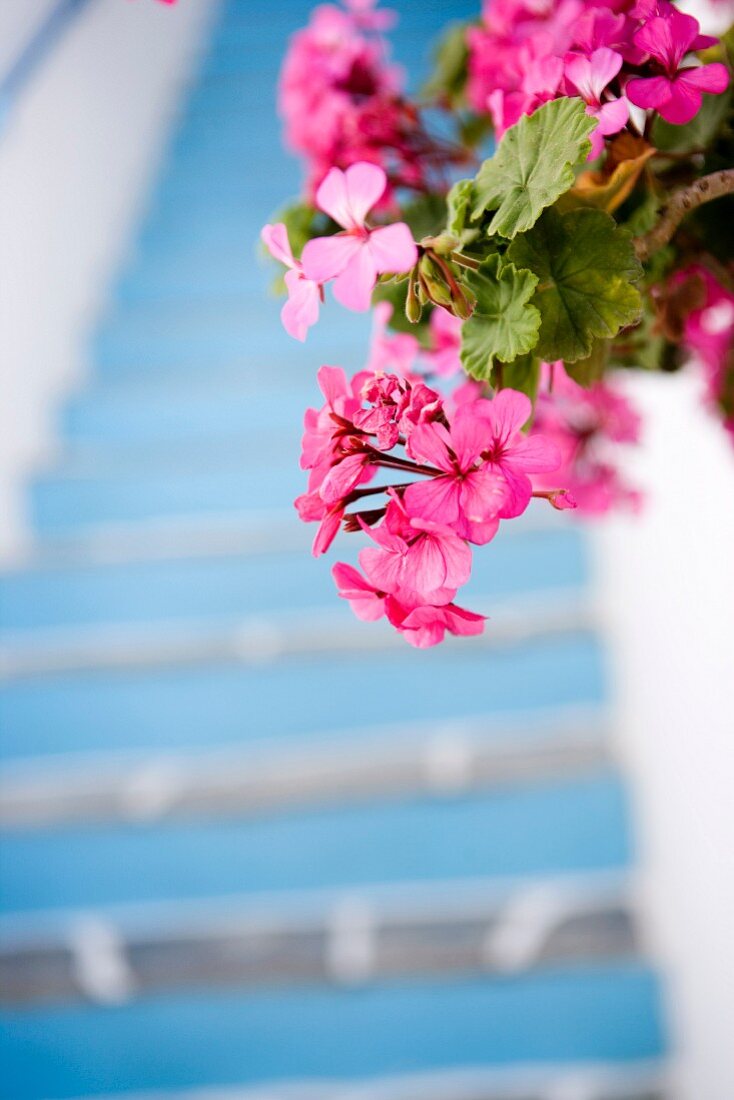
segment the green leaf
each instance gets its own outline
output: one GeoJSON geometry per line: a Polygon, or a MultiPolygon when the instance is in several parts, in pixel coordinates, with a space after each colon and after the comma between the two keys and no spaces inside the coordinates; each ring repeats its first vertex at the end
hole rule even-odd
{"type": "Polygon", "coordinates": [[[588,387],[603,377],[610,355],[611,342],[607,340],[598,340],[593,343],[590,355],[575,362],[566,364],[568,374],[580,385],[588,387]]]}
{"type": "Polygon", "coordinates": [[[482,264],[478,271],[467,272],[466,282],[477,298],[476,308],[470,319],[465,322],[462,329],[461,359],[465,369],[472,377],[482,380],[490,379],[495,360],[510,363],[531,350],[537,342],[540,315],[535,306],[528,304],[537,284],[537,277],[527,270],[519,270],[512,264],[504,264],[498,255],[494,254],[482,264]]]}
{"type": "Polygon", "coordinates": [[[540,377],[540,360],[532,354],[526,354],[507,364],[502,366],[502,387],[509,388],[525,393],[534,402],[537,394],[540,377]]]}
{"type": "Polygon", "coordinates": [[[450,233],[460,237],[465,230],[469,215],[469,209],[474,199],[474,181],[470,179],[463,179],[454,183],[449,192],[446,199],[447,209],[447,228],[450,233]]]}
{"type": "Polygon", "coordinates": [[[475,187],[477,199],[472,215],[475,220],[487,210],[496,210],[487,230],[489,235],[496,233],[509,238],[532,227],[544,209],[552,204],[575,183],[574,167],[583,164],[591,148],[588,136],[596,124],[586,113],[583,100],[565,97],[544,104],[532,116],[524,116],[505,133],[494,156],[483,163],[477,175],[475,187]]]}
{"type": "Polygon", "coordinates": [[[548,361],[563,359],[571,363],[590,356],[595,338],[607,339],[615,336],[620,329],[637,321],[641,312],[641,295],[633,283],[642,277],[642,267],[636,258],[630,234],[617,226],[610,215],[594,209],[579,209],[562,214],[549,209],[532,230],[515,241],[508,250],[507,258],[517,265],[532,270],[540,281],[534,300],[542,319],[536,354],[548,361]]]}

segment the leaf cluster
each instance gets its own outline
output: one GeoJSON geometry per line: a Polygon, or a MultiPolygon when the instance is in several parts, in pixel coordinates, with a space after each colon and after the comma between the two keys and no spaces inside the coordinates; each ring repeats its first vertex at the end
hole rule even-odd
{"type": "Polygon", "coordinates": [[[477,300],[473,315],[463,325],[461,359],[468,374],[482,381],[509,383],[532,394],[537,384],[537,362],[563,359],[578,380],[588,383],[601,375],[608,358],[608,346],[621,330],[640,322],[643,301],[638,286],[644,272],[635,255],[631,234],[616,222],[611,212],[620,206],[632,190],[650,154],[647,147],[633,150],[632,164],[621,164],[608,179],[597,180],[578,175],[586,165],[593,122],[580,99],[566,98],[550,102],[506,132],[493,157],[483,163],[474,179],[457,182],[449,193],[447,229],[456,239],[464,255],[473,258],[478,269],[465,272],[465,280],[477,300]]]}

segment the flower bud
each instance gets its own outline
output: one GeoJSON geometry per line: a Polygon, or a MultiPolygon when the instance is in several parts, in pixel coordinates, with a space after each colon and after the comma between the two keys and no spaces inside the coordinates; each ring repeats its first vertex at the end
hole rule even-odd
{"type": "Polygon", "coordinates": [[[467,320],[472,314],[476,303],[476,299],[472,292],[465,286],[459,287],[457,283],[456,291],[452,293],[451,302],[451,308],[456,317],[462,320],[467,320]]]}
{"type": "Polygon", "coordinates": [[[422,306],[416,291],[416,283],[415,270],[414,268],[409,280],[407,298],[406,296],[405,311],[406,317],[411,324],[416,324],[420,321],[422,313],[422,306]]]}
{"type": "Polygon", "coordinates": [[[451,308],[451,291],[443,273],[427,252],[421,258],[419,265],[419,272],[421,285],[427,297],[434,305],[443,306],[447,308],[451,308]]]}

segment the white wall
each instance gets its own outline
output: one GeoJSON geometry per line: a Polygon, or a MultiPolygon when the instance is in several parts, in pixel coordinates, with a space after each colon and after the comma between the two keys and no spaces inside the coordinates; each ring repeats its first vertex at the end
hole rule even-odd
{"type": "Polygon", "coordinates": [[[677,1095],[686,1100],[732,1100],[734,1096],[734,564],[734,445],[702,404],[703,381],[693,372],[677,377],[637,376],[629,385],[630,394],[645,414],[645,444],[630,462],[629,476],[647,487],[647,503],[640,517],[617,517],[599,526],[594,537],[599,590],[610,629],[611,665],[620,754],[630,781],[637,830],[649,944],[666,974],[671,1037],[678,1052],[677,1095]]]}
{"type": "MultiPolygon", "coordinates": [[[[180,89],[216,0],[183,0],[173,8],[152,0],[93,0],[52,51],[19,99],[0,133],[0,521],[0,554],[12,553],[24,540],[23,479],[53,446],[54,414],[61,396],[84,369],[85,338],[131,232],[180,89]]],[[[53,4],[53,0],[2,0],[0,7],[0,72],[4,73],[27,34],[53,4]]]]}

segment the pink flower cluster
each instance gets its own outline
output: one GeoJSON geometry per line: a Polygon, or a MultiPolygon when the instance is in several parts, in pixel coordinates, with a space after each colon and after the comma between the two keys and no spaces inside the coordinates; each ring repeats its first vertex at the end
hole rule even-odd
{"type": "Polygon", "coordinates": [[[484,7],[482,25],[468,30],[469,64],[468,92],[471,104],[479,113],[489,112],[499,137],[523,115],[531,114],[543,103],[564,95],[579,96],[587,103],[587,113],[598,121],[592,136],[592,158],[603,152],[604,138],[626,128],[630,104],[657,111],[670,123],[685,124],[700,110],[703,92],[722,93],[728,85],[728,75],[722,63],[700,64],[689,55],[718,41],[700,34],[697,20],[678,11],[669,0],[614,0],[604,5],[591,0],[488,0],[484,7]]]}
{"type": "Polygon", "coordinates": [[[316,193],[316,205],[342,227],[342,231],[330,236],[311,239],[306,243],[300,262],[293,257],[285,225],[281,223],[264,226],[261,236],[270,253],[288,268],[285,277],[288,299],[281,313],[282,322],[289,334],[304,341],[309,326],[317,321],[325,283],[332,280],[334,297],[347,308],[362,312],[370,307],[373,290],[380,274],[387,273],[405,273],[417,263],[418,251],[408,226],[402,221],[369,229],[366,218],[385,192],[387,181],[384,169],[366,162],[351,165],[345,172],[335,166],[327,173],[316,193]]]}
{"type": "Polygon", "coordinates": [[[685,321],[684,332],[684,341],[689,350],[702,364],[706,373],[707,400],[723,414],[724,425],[734,441],[734,294],[723,286],[708,269],[698,265],[683,272],[676,277],[679,282],[694,276],[702,280],[704,291],[704,300],[701,306],[689,313],[685,321]]]}
{"type": "Polygon", "coordinates": [[[307,194],[312,196],[329,169],[366,161],[383,166],[389,177],[391,187],[405,187],[421,191],[429,190],[432,177],[456,157],[456,151],[430,138],[423,127],[416,106],[404,97],[402,71],[389,61],[389,52],[383,33],[394,21],[393,11],[374,9],[376,0],[343,0],[343,8],[330,3],[317,6],[308,25],[292,37],[281,73],[279,92],[279,111],[284,121],[286,142],[291,149],[307,159],[307,194]]]}
{"type": "MultiPolygon", "coordinates": [[[[492,399],[481,397],[476,386],[468,388],[451,406],[421,380],[365,370],[349,381],[339,367],[322,367],[317,376],[326,404],[306,412],[301,465],[309,472],[308,491],[295,502],[302,520],[320,522],[313,549],[315,556],[327,551],[340,528],[364,531],[373,544],[359,553],[359,570],[340,562],[333,569],[339,591],[359,617],[370,621],[384,616],[412,644],[423,648],[440,642],[446,633],[475,634],[483,630],[483,617],[459,607],[452,601],[471,573],[471,544],[486,545],[496,534],[501,520],[520,516],[534,495],[531,475],[557,470],[561,457],[554,443],[538,434],[528,436],[521,431],[532,413],[530,399],[514,390],[502,390],[492,399]],[[371,485],[381,469],[398,473],[400,480],[371,485]]],[[[538,492],[558,505],[563,489],[538,492]]]]}
{"type": "MultiPolygon", "coordinates": [[[[536,403],[532,434],[538,432],[555,443],[561,456],[561,465],[554,475],[565,485],[583,515],[598,516],[621,504],[637,509],[641,501],[640,494],[626,484],[611,458],[618,444],[639,443],[641,420],[626,398],[607,381],[596,382],[587,389],[577,384],[567,373],[562,361],[551,364],[542,364],[540,391],[536,403]]],[[[542,474],[533,478],[534,490],[551,489],[554,483],[542,474]]]]}

